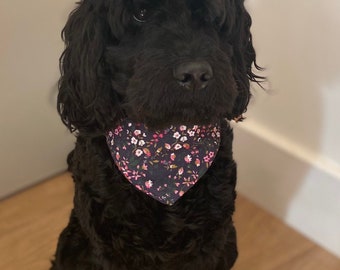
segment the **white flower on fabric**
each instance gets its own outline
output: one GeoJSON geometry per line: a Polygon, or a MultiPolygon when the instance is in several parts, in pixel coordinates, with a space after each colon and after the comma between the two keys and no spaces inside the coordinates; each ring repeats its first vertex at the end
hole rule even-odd
{"type": "Polygon", "coordinates": [[[145,141],[144,140],[140,140],[138,144],[140,146],[144,146],[145,145],[145,141]]]}
{"type": "Polygon", "coordinates": [[[174,147],[175,150],[178,150],[182,148],[182,145],[178,144],[177,143],[174,147]]]}
{"type": "Polygon", "coordinates": [[[185,136],[184,136],[183,137],[182,136],[180,140],[181,142],[185,142],[189,139],[185,136]]]}
{"type": "Polygon", "coordinates": [[[135,130],[134,133],[135,136],[137,136],[141,134],[141,130],[135,130]]]}
{"type": "Polygon", "coordinates": [[[179,139],[181,136],[179,132],[175,132],[177,133],[174,133],[173,137],[176,139],[179,139]]]}
{"type": "Polygon", "coordinates": [[[137,149],[135,153],[136,156],[139,157],[143,154],[143,151],[141,149],[137,149]]]}
{"type": "Polygon", "coordinates": [[[138,141],[135,137],[132,137],[131,142],[132,144],[137,145],[138,141]]]}
{"type": "Polygon", "coordinates": [[[191,137],[195,136],[195,131],[192,130],[188,132],[189,136],[191,137]]]}

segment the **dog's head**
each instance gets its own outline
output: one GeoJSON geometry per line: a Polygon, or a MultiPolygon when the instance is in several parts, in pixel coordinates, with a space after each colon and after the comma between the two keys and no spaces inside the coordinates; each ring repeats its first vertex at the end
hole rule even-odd
{"type": "Polygon", "coordinates": [[[257,68],[250,30],[251,19],[244,7],[244,0],[82,0],[71,14],[63,32],[66,48],[61,58],[61,77],[59,84],[58,109],[63,121],[72,131],[87,132],[101,132],[110,128],[121,118],[128,117],[154,127],[179,123],[207,123],[222,118],[232,119],[241,115],[246,109],[250,98],[249,81],[257,81],[262,78],[252,73],[252,66],[257,68]]]}

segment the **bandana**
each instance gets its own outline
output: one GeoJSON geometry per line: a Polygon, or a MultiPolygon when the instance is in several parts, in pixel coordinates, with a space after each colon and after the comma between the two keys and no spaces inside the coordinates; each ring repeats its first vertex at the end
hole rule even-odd
{"type": "Polygon", "coordinates": [[[163,130],[151,130],[141,123],[134,123],[125,118],[117,127],[107,132],[106,137],[108,146],[115,164],[129,182],[141,191],[162,203],[172,205],[187,192],[190,188],[194,186],[210,167],[217,153],[220,143],[220,126],[217,124],[213,125],[171,126],[163,130]]]}

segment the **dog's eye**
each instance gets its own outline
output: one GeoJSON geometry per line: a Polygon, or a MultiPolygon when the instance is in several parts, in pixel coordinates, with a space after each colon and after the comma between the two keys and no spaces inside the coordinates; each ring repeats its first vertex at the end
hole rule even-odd
{"type": "Polygon", "coordinates": [[[143,7],[139,8],[135,11],[135,12],[133,16],[134,20],[140,23],[145,23],[147,21],[149,14],[149,12],[147,8],[143,7]]]}

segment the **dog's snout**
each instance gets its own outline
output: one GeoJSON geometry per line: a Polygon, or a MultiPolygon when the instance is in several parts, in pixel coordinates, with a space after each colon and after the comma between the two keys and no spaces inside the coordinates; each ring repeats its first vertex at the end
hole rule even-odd
{"type": "Polygon", "coordinates": [[[213,77],[213,71],[211,66],[208,62],[204,61],[195,61],[190,62],[185,62],[178,65],[174,68],[173,74],[176,81],[182,86],[188,89],[203,89],[207,87],[210,81],[213,77]]]}

